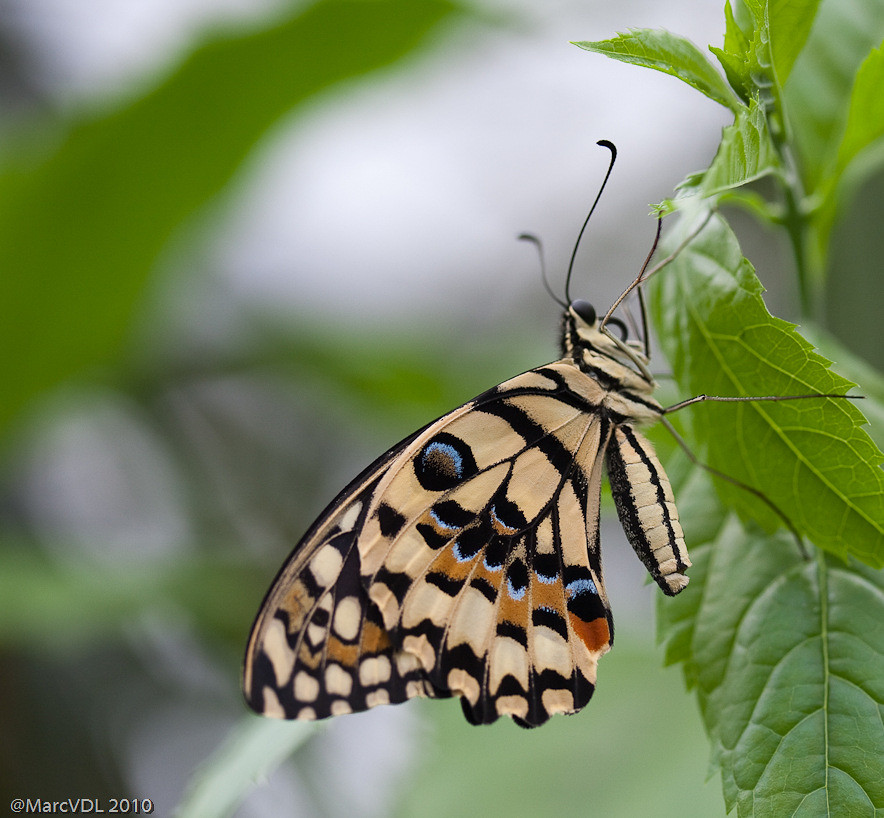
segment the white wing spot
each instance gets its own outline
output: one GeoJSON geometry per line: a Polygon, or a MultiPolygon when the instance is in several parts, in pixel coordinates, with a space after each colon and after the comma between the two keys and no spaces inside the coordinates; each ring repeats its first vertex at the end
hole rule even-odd
{"type": "Polygon", "coordinates": [[[477,704],[481,691],[479,684],[465,669],[454,668],[449,673],[446,681],[449,688],[452,692],[464,697],[474,706],[477,704]]]}
{"type": "Polygon", "coordinates": [[[387,690],[383,689],[379,689],[370,693],[366,697],[366,702],[368,709],[380,705],[390,704],[389,694],[387,690]]]}
{"type": "Polygon", "coordinates": [[[352,641],[357,636],[362,616],[362,607],[355,596],[348,596],[339,601],[335,608],[333,622],[333,629],[339,637],[346,641],[352,641]]]}
{"type": "Polygon", "coordinates": [[[330,694],[344,697],[348,697],[352,691],[353,679],[351,675],[339,665],[335,663],[332,663],[327,666],[325,673],[325,684],[326,688],[330,694]]]}
{"type": "Polygon", "coordinates": [[[327,634],[327,627],[320,626],[312,622],[307,626],[306,633],[307,639],[311,646],[317,647],[325,641],[327,634]]]}
{"type": "Polygon", "coordinates": [[[269,623],[266,630],[262,646],[263,651],[271,662],[278,687],[282,687],[290,678],[295,662],[295,654],[287,642],[285,627],[280,620],[274,618],[269,623]]]}
{"type": "Polygon", "coordinates": [[[357,521],[357,520],[362,509],[362,502],[356,502],[349,507],[343,514],[339,520],[338,525],[341,530],[345,532],[352,530],[357,521]]]}
{"type": "Polygon", "coordinates": [[[320,548],[311,560],[309,565],[317,584],[323,587],[330,587],[338,579],[343,563],[343,557],[337,549],[331,546],[326,546],[320,548]]]}
{"type": "Polygon", "coordinates": [[[391,672],[391,664],[389,658],[385,656],[368,657],[362,661],[359,668],[359,680],[361,685],[366,686],[372,686],[385,683],[390,680],[391,672]]]}
{"type": "Polygon", "coordinates": [[[274,689],[265,686],[262,691],[263,697],[263,715],[271,718],[284,719],[286,716],[285,711],[279,701],[274,689]]]}
{"type": "Polygon", "coordinates": [[[295,677],[294,682],[294,692],[295,698],[302,702],[312,702],[316,700],[319,692],[319,683],[316,678],[301,670],[295,677]]]}

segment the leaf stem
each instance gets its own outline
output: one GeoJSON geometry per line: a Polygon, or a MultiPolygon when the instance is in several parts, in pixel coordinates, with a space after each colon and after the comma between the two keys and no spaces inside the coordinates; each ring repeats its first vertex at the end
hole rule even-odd
{"type": "Polygon", "coordinates": [[[791,149],[782,132],[771,128],[771,136],[782,164],[782,172],[780,179],[784,200],[784,212],[781,221],[787,232],[792,250],[798,282],[799,297],[802,315],[808,317],[819,318],[818,277],[812,269],[812,254],[808,253],[808,243],[809,223],[807,210],[804,205],[805,197],[800,175],[791,149]]]}

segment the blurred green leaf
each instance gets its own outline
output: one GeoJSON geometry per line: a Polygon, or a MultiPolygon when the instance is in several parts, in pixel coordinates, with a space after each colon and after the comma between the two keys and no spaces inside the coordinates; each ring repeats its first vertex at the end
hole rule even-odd
{"type": "Polygon", "coordinates": [[[767,7],[774,69],[780,88],[787,81],[796,60],[803,48],[813,26],[820,0],[769,0],[767,7]]]}
{"type": "MultiPolygon", "coordinates": [[[[860,180],[867,178],[871,169],[865,166],[861,174],[848,173],[851,164],[876,143],[880,145],[884,130],[884,51],[880,48],[871,51],[857,73],[852,90],[843,137],[839,146],[835,166],[832,173],[820,187],[823,200],[814,215],[814,225],[822,257],[827,257],[830,237],[838,212],[846,199],[852,198],[853,189],[860,180]]],[[[876,163],[879,167],[884,157],[880,151],[876,163]]]]}
{"type": "Polygon", "coordinates": [[[242,36],[229,36],[204,44],[152,92],[104,114],[58,125],[57,145],[36,160],[30,150],[20,156],[7,156],[0,180],[0,299],[3,306],[0,336],[3,373],[0,428],[4,428],[34,396],[68,378],[114,362],[121,352],[150,271],[169,238],[225,185],[262,135],[298,104],[344,78],[358,76],[389,63],[414,48],[434,25],[457,9],[449,0],[372,0],[321,0],[276,26],[242,36]]]}
{"type": "Polygon", "coordinates": [[[857,74],[852,91],[845,132],[839,147],[838,158],[838,170],[842,171],[860,152],[884,135],[884,95],[881,90],[884,85],[884,50],[879,48],[871,51],[864,61],[857,74]]]}
{"type": "Polygon", "coordinates": [[[805,47],[796,60],[784,89],[784,100],[790,128],[790,135],[800,160],[804,187],[809,192],[813,192],[826,181],[835,163],[846,122],[856,73],[871,49],[877,47],[884,38],[884,5],[878,0],[823,0],[805,47]]]}
{"type": "MultiPolygon", "coordinates": [[[[884,564],[884,476],[879,465],[884,458],[862,427],[866,420],[851,400],[820,399],[780,402],[708,403],[690,408],[692,427],[710,465],[764,493],[812,542],[841,556],[850,554],[877,568],[884,564]]],[[[788,323],[769,315],[761,296],[763,289],[726,223],[716,216],[655,281],[657,297],[652,304],[656,328],[677,380],[688,395],[747,396],[827,394],[844,392],[853,385],[830,370],[829,365],[788,323]]],[[[755,497],[737,486],[721,483],[720,490],[736,508],[771,525],[777,523],[770,510],[755,497]]]]}
{"type": "Polygon", "coordinates": [[[180,818],[221,818],[232,815],[243,799],[258,781],[265,778],[318,730],[315,724],[284,722],[248,715],[232,730],[223,744],[200,766],[192,778],[185,796],[173,813],[180,818]]]}
{"type": "Polygon", "coordinates": [[[160,562],[119,564],[94,564],[53,560],[32,548],[19,548],[6,544],[0,551],[0,644],[29,649],[70,650],[73,645],[85,645],[123,638],[125,629],[147,612],[187,610],[204,632],[237,640],[244,638],[247,624],[251,619],[267,578],[258,566],[220,559],[216,553],[211,559],[183,558],[160,562]]]}
{"type": "Polygon", "coordinates": [[[692,43],[687,39],[663,30],[643,29],[632,29],[627,33],[620,33],[616,38],[602,41],[582,41],[573,43],[586,50],[605,55],[621,61],[654,69],[677,77],[717,102],[736,112],[740,106],[739,100],[708,58],[692,43]]]}

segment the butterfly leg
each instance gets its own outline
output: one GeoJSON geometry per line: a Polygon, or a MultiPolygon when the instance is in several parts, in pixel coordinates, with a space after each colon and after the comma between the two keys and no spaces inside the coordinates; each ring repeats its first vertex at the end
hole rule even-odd
{"type": "Polygon", "coordinates": [[[757,402],[761,401],[774,402],[815,398],[830,398],[856,400],[863,399],[863,396],[836,394],[816,394],[775,396],[713,396],[702,394],[663,408],[661,414],[661,421],[684,451],[692,463],[718,478],[726,481],[750,493],[766,504],[781,520],[792,534],[803,557],[809,559],[801,535],[786,514],[761,491],[698,460],[688,446],[665,416],[697,403],[708,401],[723,402],[757,402]]]}
{"type": "MultiPolygon", "coordinates": [[[[661,419],[662,424],[670,433],[687,456],[691,463],[717,478],[730,483],[748,492],[766,504],[785,525],[793,536],[803,559],[809,560],[810,556],[805,547],[802,537],[787,515],[771,500],[761,491],[699,460],[675,428],[664,415],[661,419]]],[[[693,400],[677,405],[680,407],[697,401],[693,400]]]]}

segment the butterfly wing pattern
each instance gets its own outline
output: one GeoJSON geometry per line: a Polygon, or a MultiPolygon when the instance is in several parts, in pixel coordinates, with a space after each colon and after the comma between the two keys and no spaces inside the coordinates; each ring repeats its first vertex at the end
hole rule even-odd
{"type": "Polygon", "coordinates": [[[247,646],[243,684],[248,705],[267,716],[313,720],[416,697],[460,697],[467,720],[474,724],[487,724],[506,714],[523,726],[538,726],[557,713],[575,713],[585,706],[594,691],[598,659],[612,647],[613,621],[603,581],[599,539],[600,489],[606,466],[618,512],[629,541],[665,593],[673,595],[686,587],[689,562],[669,482],[652,448],[634,427],[660,416],[642,351],[605,331],[586,302],[575,302],[565,311],[561,359],[508,380],[422,429],[379,458],[333,501],[295,549],[264,599],[247,646]]]}

